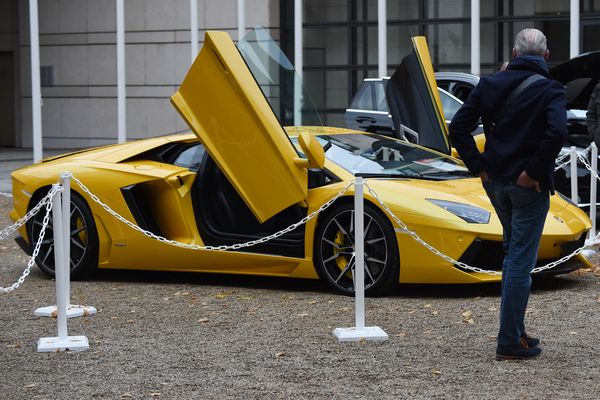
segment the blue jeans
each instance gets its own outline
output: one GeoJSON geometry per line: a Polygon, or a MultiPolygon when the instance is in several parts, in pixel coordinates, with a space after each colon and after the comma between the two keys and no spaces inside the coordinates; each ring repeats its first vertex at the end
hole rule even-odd
{"type": "Polygon", "coordinates": [[[540,193],[533,188],[525,188],[511,182],[493,179],[484,183],[484,187],[494,207],[503,227],[503,239],[504,253],[500,316],[500,325],[498,337],[498,345],[511,346],[519,344],[520,338],[525,331],[524,318],[530,292],[531,282],[531,272],[536,263],[540,240],[549,207],[549,193],[545,191],[540,193]]]}

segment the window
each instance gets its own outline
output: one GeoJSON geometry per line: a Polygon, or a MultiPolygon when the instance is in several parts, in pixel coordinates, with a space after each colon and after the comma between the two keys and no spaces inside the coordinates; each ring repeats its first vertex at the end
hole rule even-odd
{"type": "Polygon", "coordinates": [[[354,98],[350,108],[360,110],[367,110],[374,111],[373,103],[373,99],[372,90],[370,82],[365,82],[361,87],[354,98]]]}

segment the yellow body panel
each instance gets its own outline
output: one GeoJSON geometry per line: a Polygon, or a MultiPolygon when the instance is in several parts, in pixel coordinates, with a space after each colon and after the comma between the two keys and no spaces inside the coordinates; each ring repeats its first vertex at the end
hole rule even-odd
{"type": "Polygon", "coordinates": [[[174,105],[189,125],[198,135],[215,161],[255,215],[259,221],[263,222],[287,207],[307,198],[307,170],[294,162],[298,155],[234,44],[227,33],[208,31],[203,47],[178,91],[171,98],[174,105]]]}

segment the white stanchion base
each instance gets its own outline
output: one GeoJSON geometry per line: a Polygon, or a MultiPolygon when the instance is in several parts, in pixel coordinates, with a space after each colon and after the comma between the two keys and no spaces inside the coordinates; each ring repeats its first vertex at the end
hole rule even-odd
{"type": "Polygon", "coordinates": [[[38,341],[38,352],[51,352],[74,351],[84,351],[89,349],[89,344],[88,340],[86,336],[68,336],[66,340],[60,340],[59,337],[50,337],[40,338],[38,341]]]}
{"type": "Polygon", "coordinates": [[[378,341],[388,340],[388,336],[380,327],[375,326],[371,327],[365,327],[361,329],[358,329],[354,327],[350,328],[337,328],[333,330],[333,335],[336,336],[339,342],[349,341],[372,340],[380,340],[378,341]]]}
{"type": "MultiPolygon", "coordinates": [[[[92,315],[97,313],[97,309],[92,306],[69,305],[67,309],[67,318],[70,318],[83,316],[92,315]]],[[[41,307],[35,310],[34,315],[38,316],[51,317],[57,317],[57,309],[56,305],[51,306],[41,307]]]]}

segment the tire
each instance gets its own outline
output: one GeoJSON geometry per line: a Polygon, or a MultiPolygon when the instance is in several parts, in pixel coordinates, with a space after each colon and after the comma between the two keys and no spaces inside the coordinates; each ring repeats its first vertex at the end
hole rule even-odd
{"type": "MultiPolygon", "coordinates": [[[[92,214],[85,200],[72,191],[71,196],[70,241],[70,275],[72,279],[80,279],[90,276],[97,271],[98,255],[98,235],[92,214]]],[[[54,246],[52,212],[40,250],[36,259],[36,263],[43,272],[51,277],[55,276],[54,246]]],[[[34,249],[41,231],[46,208],[42,208],[32,219],[28,224],[28,233],[31,240],[31,248],[34,249]]],[[[41,196],[36,200],[31,202],[32,207],[40,200],[41,196]]]]}
{"type": "MultiPolygon", "coordinates": [[[[343,204],[334,208],[331,212],[327,213],[319,223],[317,231],[314,249],[315,253],[315,264],[318,275],[336,291],[348,295],[354,295],[354,287],[352,273],[354,263],[351,258],[354,248],[353,218],[354,210],[353,204],[343,204]]],[[[369,296],[377,296],[385,294],[397,286],[399,274],[399,262],[398,247],[394,230],[389,220],[384,217],[380,211],[366,202],[364,207],[365,251],[365,294],[369,296]]]]}

